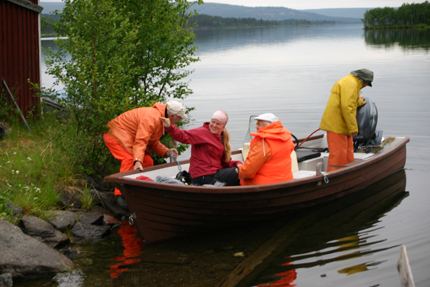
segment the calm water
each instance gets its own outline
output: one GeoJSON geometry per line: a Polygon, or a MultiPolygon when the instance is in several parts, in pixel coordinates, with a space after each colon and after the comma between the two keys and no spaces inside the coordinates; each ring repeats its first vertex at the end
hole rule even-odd
{"type": "MultiPolygon", "coordinates": [[[[202,60],[189,68],[195,70],[189,80],[194,93],[184,101],[185,105],[197,108],[191,114],[191,122],[188,128],[196,127],[209,120],[214,110],[222,109],[228,113],[230,119],[228,124],[233,148],[241,147],[246,134],[249,116],[267,112],[275,113],[286,127],[297,137],[306,137],[317,129],[333,83],[353,70],[367,68],[374,71],[375,77],[372,88],[364,88],[361,93],[375,102],[379,112],[378,130],[383,130],[385,136],[405,136],[410,138],[405,172],[395,176],[369,190],[378,196],[352,199],[345,210],[342,204],[321,208],[302,215],[308,223],[300,226],[295,233],[274,249],[273,253],[241,282],[241,286],[262,285],[279,280],[299,286],[400,286],[396,265],[401,245],[406,245],[416,286],[428,286],[430,279],[430,262],[427,258],[430,252],[430,212],[428,206],[430,199],[427,180],[430,176],[430,114],[428,110],[430,103],[430,32],[364,32],[361,25],[333,26],[213,31],[197,32],[198,57],[202,60]],[[394,194],[389,199],[387,194],[394,194]]],[[[85,275],[86,280],[77,281],[74,286],[90,286],[101,280],[105,286],[132,286],[127,271],[117,275],[114,280],[107,270],[98,273],[106,278],[91,279],[93,274],[85,275]]],[[[143,266],[136,261],[133,268],[142,272],[129,272],[136,278],[143,277],[143,266]]],[[[103,257],[107,269],[118,255],[113,254],[103,257]]],[[[49,86],[54,81],[47,76],[42,76],[43,86],[49,86]]],[[[42,41],[42,46],[52,45],[52,41],[42,41]]],[[[139,259],[145,260],[145,249],[139,259]]]]}

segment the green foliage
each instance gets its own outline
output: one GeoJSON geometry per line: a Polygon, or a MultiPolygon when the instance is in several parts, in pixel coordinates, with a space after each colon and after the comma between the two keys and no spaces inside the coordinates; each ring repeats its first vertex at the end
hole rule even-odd
{"type": "Polygon", "coordinates": [[[92,209],[91,208],[94,204],[94,196],[92,195],[91,194],[87,186],[87,184],[85,184],[85,186],[81,193],[80,197],[79,198],[82,204],[82,208],[88,210],[92,209]]]}
{"type": "Polygon", "coordinates": [[[430,4],[426,1],[418,5],[414,3],[410,4],[404,4],[396,10],[396,9],[388,7],[382,8],[376,8],[368,11],[364,14],[364,18],[362,21],[366,29],[376,29],[379,27],[402,28],[410,28],[421,24],[430,25],[430,4]]]}
{"type": "Polygon", "coordinates": [[[6,220],[10,222],[14,221],[13,220],[13,216],[12,211],[9,207],[6,206],[7,202],[7,198],[6,198],[0,194],[0,220],[6,220]]]}
{"type": "Polygon", "coordinates": [[[73,154],[79,155],[78,164],[83,172],[91,174],[100,173],[100,167],[105,166],[111,156],[104,144],[102,136],[107,130],[107,123],[120,114],[137,107],[150,106],[157,102],[162,102],[169,98],[183,99],[193,92],[188,88],[188,82],[183,81],[191,72],[184,69],[190,64],[198,60],[195,56],[194,33],[189,29],[185,29],[189,17],[195,13],[188,11],[194,3],[202,4],[202,0],[192,3],[182,0],[175,1],[153,0],[133,1],[129,0],[76,0],[66,1],[60,20],[51,22],[56,34],[68,39],[57,39],[58,52],[46,51],[47,73],[56,77],[56,84],[60,82],[65,86],[66,96],[58,100],[68,111],[70,116],[57,140],[63,150],[73,154]]]}
{"type": "Polygon", "coordinates": [[[79,177],[79,173],[73,170],[73,162],[78,156],[74,154],[74,158],[70,158],[69,154],[62,152],[54,142],[53,139],[61,129],[61,125],[53,115],[44,114],[44,117],[35,122],[29,122],[32,130],[31,132],[22,124],[15,124],[11,125],[11,130],[6,139],[1,141],[0,156],[0,192],[3,202],[10,201],[17,205],[21,206],[26,213],[43,217],[44,210],[55,209],[60,207],[57,191],[58,184],[66,185],[70,184],[74,178],[79,177]]]}
{"type": "Polygon", "coordinates": [[[41,16],[41,35],[42,37],[51,36],[56,36],[56,34],[53,28],[53,22],[57,22],[60,20],[60,16],[59,15],[43,14],[41,16]]]}

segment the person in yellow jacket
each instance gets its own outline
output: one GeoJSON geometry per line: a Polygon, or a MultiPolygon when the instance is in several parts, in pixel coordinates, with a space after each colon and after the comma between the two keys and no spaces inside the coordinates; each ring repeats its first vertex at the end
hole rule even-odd
{"type": "MultiPolygon", "coordinates": [[[[114,157],[121,162],[120,172],[123,172],[135,169],[141,170],[145,167],[153,166],[153,161],[150,154],[146,149],[149,148],[161,157],[166,157],[172,152],[177,158],[178,152],[175,148],[168,148],[159,141],[164,132],[164,125],[160,122],[159,117],[166,117],[170,119],[171,123],[176,124],[182,119],[187,119],[184,107],[181,103],[174,101],[170,101],[165,104],[160,103],[156,103],[151,107],[143,107],[134,109],[123,113],[108,123],[109,131],[104,134],[104,141],[114,157]]],[[[123,198],[116,198],[120,206],[125,207],[123,198]]],[[[116,188],[114,192],[115,196],[121,196],[121,192],[116,188]]]]}
{"type": "Polygon", "coordinates": [[[373,72],[367,69],[361,69],[352,72],[335,83],[331,90],[331,94],[322,118],[319,129],[327,131],[327,139],[329,151],[328,167],[327,171],[334,171],[354,161],[354,154],[353,137],[358,134],[358,127],[356,118],[357,108],[365,104],[364,97],[360,95],[360,90],[367,86],[372,87],[373,77],[373,72]]]}
{"type": "Polygon", "coordinates": [[[294,145],[292,141],[292,135],[288,130],[284,128],[278,118],[273,113],[265,113],[255,118],[257,122],[256,126],[257,132],[250,135],[254,137],[251,141],[249,152],[245,161],[242,165],[238,165],[239,169],[239,177],[241,185],[257,185],[274,183],[286,181],[293,179],[292,169],[291,154],[294,149],[294,145]]]}

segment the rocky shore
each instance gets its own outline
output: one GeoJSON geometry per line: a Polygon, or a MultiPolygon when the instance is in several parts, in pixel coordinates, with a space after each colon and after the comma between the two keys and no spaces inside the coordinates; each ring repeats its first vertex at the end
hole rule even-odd
{"type": "Polygon", "coordinates": [[[13,286],[13,281],[30,280],[39,276],[50,274],[54,277],[56,273],[73,269],[75,265],[73,259],[77,251],[74,247],[80,244],[97,241],[113,233],[120,225],[119,219],[123,219],[128,216],[128,212],[122,209],[115,203],[113,193],[105,191],[101,192],[95,189],[90,190],[95,204],[90,210],[81,209],[82,203],[74,193],[64,189],[61,193],[61,202],[64,206],[63,210],[54,211],[44,219],[25,214],[21,207],[10,202],[6,205],[11,209],[17,223],[16,225],[4,220],[0,220],[0,287],[13,286]]]}

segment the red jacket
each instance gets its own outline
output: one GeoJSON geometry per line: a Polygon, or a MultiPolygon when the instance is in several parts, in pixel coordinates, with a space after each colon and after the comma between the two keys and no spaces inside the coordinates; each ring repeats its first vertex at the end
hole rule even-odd
{"type": "Polygon", "coordinates": [[[207,122],[201,127],[189,130],[180,130],[177,126],[172,125],[165,130],[172,136],[172,138],[177,141],[186,144],[191,144],[191,150],[190,167],[189,172],[192,178],[201,177],[199,176],[214,174],[220,169],[229,167],[233,167],[242,162],[238,161],[234,161],[224,162],[224,147],[221,141],[221,136],[212,134],[209,129],[209,123],[207,122]]]}
{"type": "Polygon", "coordinates": [[[279,120],[270,124],[261,129],[256,133],[252,133],[251,136],[254,136],[250,144],[250,150],[244,164],[239,169],[239,177],[241,180],[241,185],[252,185],[276,183],[293,179],[291,157],[291,153],[294,149],[294,145],[291,139],[291,133],[283,127],[279,120]]]}

